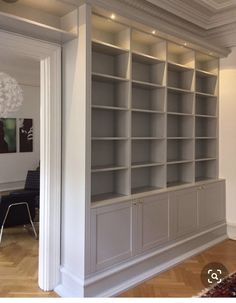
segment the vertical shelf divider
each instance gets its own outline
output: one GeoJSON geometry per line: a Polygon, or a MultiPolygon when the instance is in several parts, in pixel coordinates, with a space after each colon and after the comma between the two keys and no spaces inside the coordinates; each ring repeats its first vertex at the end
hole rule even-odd
{"type": "Polygon", "coordinates": [[[196,164],[195,160],[196,158],[196,124],[196,53],[194,50],[194,76],[193,74],[194,80],[194,89],[193,106],[193,139],[194,137],[193,144],[193,178],[193,182],[195,182],[195,178],[196,164]]]}
{"type": "Polygon", "coordinates": [[[165,114],[164,123],[165,123],[164,128],[164,135],[165,139],[164,150],[165,155],[164,158],[164,174],[165,180],[164,179],[165,187],[166,189],[167,185],[167,146],[168,142],[167,137],[167,122],[168,100],[168,87],[167,89],[168,81],[168,43],[166,40],[165,45],[165,66],[164,83],[165,87],[164,100],[164,116],[165,114]]]}
{"type": "Polygon", "coordinates": [[[92,46],[92,95],[91,114],[92,128],[91,149],[92,153],[91,162],[91,189],[93,201],[97,202],[130,196],[134,193],[144,193],[149,191],[187,184],[191,184],[197,181],[217,178],[218,174],[219,144],[219,128],[218,115],[219,111],[218,94],[219,89],[218,76],[219,72],[218,59],[190,48],[186,45],[181,45],[164,39],[155,34],[148,33],[94,14],[92,21],[93,36],[91,40],[92,46]]]}
{"type": "Polygon", "coordinates": [[[132,134],[132,113],[131,109],[132,105],[132,30],[133,29],[129,28],[129,38],[127,47],[129,50],[129,56],[128,65],[129,63],[128,72],[128,77],[129,81],[128,88],[128,122],[127,124],[129,129],[128,130],[128,156],[127,154],[128,160],[128,186],[128,194],[131,195],[131,177],[132,153],[132,142],[131,138],[132,134]]]}

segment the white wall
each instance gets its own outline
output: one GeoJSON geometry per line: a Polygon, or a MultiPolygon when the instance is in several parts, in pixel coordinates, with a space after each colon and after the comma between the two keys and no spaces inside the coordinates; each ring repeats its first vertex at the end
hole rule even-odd
{"type": "Polygon", "coordinates": [[[220,177],[225,178],[226,180],[226,216],[228,227],[228,234],[231,239],[236,239],[236,47],[232,49],[232,53],[227,58],[221,59],[220,64],[220,107],[219,111],[220,115],[220,128],[219,126],[220,134],[220,177]]]}
{"type": "MultiPolygon", "coordinates": [[[[10,154],[0,154],[0,190],[4,190],[21,187],[24,183],[28,169],[35,169],[38,165],[40,157],[40,95],[39,78],[40,70],[39,63],[27,64],[27,60],[21,60],[19,64],[16,63],[19,61],[14,62],[15,66],[8,61],[7,65],[5,60],[0,62],[0,71],[8,72],[11,76],[15,77],[20,84],[23,90],[24,98],[23,104],[19,111],[9,114],[8,117],[15,118],[32,118],[33,120],[34,139],[33,146],[33,152],[23,153],[18,152],[10,154]],[[25,66],[21,66],[23,61],[25,66]]],[[[17,140],[19,140],[18,135],[17,131],[17,140]]],[[[1,54],[0,55],[0,59],[2,59],[1,54]]],[[[17,147],[19,150],[19,145],[17,147]]]]}

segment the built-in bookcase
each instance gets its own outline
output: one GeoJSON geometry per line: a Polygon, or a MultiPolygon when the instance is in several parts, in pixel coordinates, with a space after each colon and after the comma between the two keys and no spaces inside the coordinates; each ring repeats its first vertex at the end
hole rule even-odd
{"type": "Polygon", "coordinates": [[[194,155],[194,143],[193,139],[180,139],[182,140],[176,139],[172,139],[167,141],[167,163],[169,164],[179,162],[184,162],[193,161],[194,155]]]}
{"type": "Polygon", "coordinates": [[[203,116],[207,116],[216,117],[217,113],[217,97],[211,96],[207,96],[199,94],[196,94],[196,115],[203,116]]]}
{"type": "Polygon", "coordinates": [[[193,162],[190,161],[186,163],[182,163],[168,164],[167,167],[167,187],[169,187],[181,185],[188,183],[192,183],[194,180],[193,169],[194,171],[194,166],[193,162]]]}
{"type": "Polygon", "coordinates": [[[96,15],[92,16],[92,65],[91,144],[91,201],[96,202],[149,191],[167,188],[174,186],[217,178],[218,174],[218,59],[212,56],[195,51],[185,46],[170,42],[151,34],[140,31],[96,15]]]}
{"type": "Polygon", "coordinates": [[[180,91],[168,88],[167,91],[167,112],[169,113],[184,114],[188,115],[186,114],[192,115],[193,113],[194,107],[193,109],[194,99],[194,94],[180,91]]]}
{"type": "Polygon", "coordinates": [[[195,165],[195,181],[202,181],[211,179],[215,179],[217,174],[217,161],[215,160],[200,160],[202,161],[197,161],[195,165]]]}
{"type": "Polygon", "coordinates": [[[144,87],[140,85],[137,83],[133,82],[132,85],[132,110],[147,112],[157,112],[164,113],[165,105],[165,89],[163,88],[154,88],[144,87]]]}
{"type": "Polygon", "coordinates": [[[132,152],[131,163],[132,168],[136,168],[146,166],[154,166],[158,164],[163,164],[165,161],[165,141],[164,139],[160,140],[156,139],[151,140],[147,139],[148,140],[145,139],[141,140],[132,140],[132,144],[131,149],[132,152]]]}
{"type": "Polygon", "coordinates": [[[219,61],[211,56],[197,52],[196,53],[196,88],[195,111],[195,135],[196,139],[195,144],[195,181],[199,181],[216,178],[218,174],[218,160],[217,158],[218,144],[218,77],[219,61]]]}
{"type": "Polygon", "coordinates": [[[135,168],[132,168],[131,175],[131,193],[133,194],[147,191],[160,189],[165,187],[165,174],[164,165],[160,165],[156,166],[151,166],[135,168]]]}

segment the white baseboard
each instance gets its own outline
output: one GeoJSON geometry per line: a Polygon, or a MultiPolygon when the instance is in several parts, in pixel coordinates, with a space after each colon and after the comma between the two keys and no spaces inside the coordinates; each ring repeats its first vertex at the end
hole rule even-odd
{"type": "Polygon", "coordinates": [[[20,189],[24,188],[25,182],[25,180],[21,181],[16,181],[12,182],[0,183],[0,192],[3,191],[8,191],[13,190],[20,189]]]}
{"type": "Polygon", "coordinates": [[[72,297],[70,298],[77,297],[84,297],[84,284],[82,279],[80,279],[70,272],[64,267],[61,267],[60,271],[61,273],[61,284],[58,285],[54,290],[58,295],[65,298],[66,297],[72,297]]]}
{"type": "Polygon", "coordinates": [[[227,233],[229,238],[233,240],[236,240],[236,223],[228,222],[227,223],[227,233]]]}
{"type": "Polygon", "coordinates": [[[135,265],[132,259],[120,265],[114,266],[106,271],[92,275],[83,281],[70,272],[65,268],[61,268],[61,283],[55,290],[61,297],[109,297],[117,295],[122,292],[170,268],[190,257],[197,254],[222,241],[227,239],[226,230],[226,225],[223,224],[207,231],[181,241],[175,243],[175,245],[169,246],[166,250],[156,251],[156,254],[151,254],[146,258],[138,257],[135,263],[135,265]]]}

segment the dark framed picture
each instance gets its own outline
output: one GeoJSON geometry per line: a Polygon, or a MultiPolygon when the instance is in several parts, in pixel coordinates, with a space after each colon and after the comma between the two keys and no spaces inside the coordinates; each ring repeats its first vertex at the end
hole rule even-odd
{"type": "Polygon", "coordinates": [[[0,121],[0,153],[15,153],[16,151],[16,119],[14,118],[1,118],[0,121]]]}
{"type": "Polygon", "coordinates": [[[22,152],[33,152],[33,120],[31,119],[19,119],[19,151],[22,152]]]}

